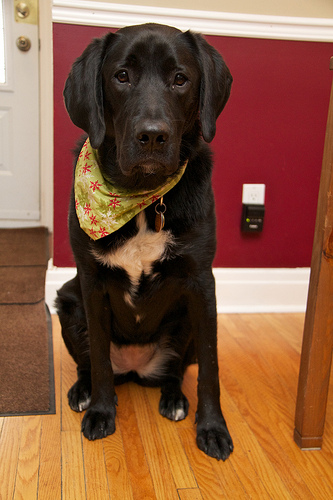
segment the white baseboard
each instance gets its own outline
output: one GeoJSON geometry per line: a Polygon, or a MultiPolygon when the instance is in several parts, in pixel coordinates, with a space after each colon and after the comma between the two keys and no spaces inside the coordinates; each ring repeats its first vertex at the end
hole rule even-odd
{"type": "Polygon", "coordinates": [[[53,0],[53,22],[120,28],[125,26],[150,22],[172,25],[182,30],[189,29],[209,35],[218,35],[244,37],[267,38],[291,40],[318,41],[329,42],[333,40],[333,19],[248,14],[172,8],[114,3],[83,0],[53,0]]]}
{"type": "Polygon", "coordinates": [[[304,312],[306,307],[310,270],[309,268],[283,269],[278,268],[272,269],[227,269],[219,268],[214,270],[216,285],[217,309],[219,313],[253,313],[276,312],[304,312]]]}
{"type": "MultiPolygon", "coordinates": [[[[306,304],[310,271],[309,268],[283,269],[251,269],[215,268],[214,273],[216,284],[217,307],[218,313],[253,313],[276,312],[305,312],[306,304]]],[[[55,313],[54,304],[57,290],[67,281],[73,278],[76,273],[76,268],[58,268],[50,266],[47,272],[46,281],[46,301],[50,309],[51,313],[55,313]]]]}

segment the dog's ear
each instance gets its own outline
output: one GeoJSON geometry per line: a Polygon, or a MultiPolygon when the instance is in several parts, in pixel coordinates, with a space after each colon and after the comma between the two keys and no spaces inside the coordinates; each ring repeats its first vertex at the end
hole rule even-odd
{"type": "Polygon", "coordinates": [[[104,118],[102,79],[102,68],[106,50],[116,35],[114,33],[110,33],[100,39],[94,39],[81,55],[74,63],[67,79],[64,90],[64,98],[66,107],[69,115],[74,124],[84,130],[89,136],[91,144],[93,148],[98,148],[101,144],[104,138],[106,129],[104,118]]]}
{"type": "Polygon", "coordinates": [[[200,117],[202,136],[206,142],[211,142],[215,136],[216,128],[216,120],[226,104],[230,94],[232,82],[232,77],[230,72],[222,57],[217,50],[210,45],[200,34],[193,33],[188,31],[185,35],[192,38],[192,45],[194,41],[201,69],[200,99],[200,117]]]}

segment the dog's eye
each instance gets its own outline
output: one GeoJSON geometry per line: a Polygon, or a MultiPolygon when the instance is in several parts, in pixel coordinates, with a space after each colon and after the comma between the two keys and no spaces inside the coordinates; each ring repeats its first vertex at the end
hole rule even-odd
{"type": "Polygon", "coordinates": [[[183,86],[187,81],[187,77],[184,75],[180,73],[178,73],[175,77],[174,81],[174,85],[179,86],[183,86]]]}
{"type": "Polygon", "coordinates": [[[127,72],[123,70],[121,71],[119,71],[115,76],[118,80],[120,83],[124,83],[129,82],[129,77],[127,72]]]}

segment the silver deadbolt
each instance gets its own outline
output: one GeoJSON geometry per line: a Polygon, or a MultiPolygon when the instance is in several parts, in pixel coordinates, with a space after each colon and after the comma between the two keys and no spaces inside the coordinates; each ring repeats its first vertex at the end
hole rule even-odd
{"type": "Polygon", "coordinates": [[[29,51],[29,50],[31,47],[31,42],[29,38],[27,37],[21,36],[16,40],[16,44],[19,49],[20,50],[24,52],[29,51]]]}

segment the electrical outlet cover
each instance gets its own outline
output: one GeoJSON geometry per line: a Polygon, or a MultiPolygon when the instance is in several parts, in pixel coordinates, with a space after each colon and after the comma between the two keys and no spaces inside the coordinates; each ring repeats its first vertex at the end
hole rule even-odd
{"type": "Polygon", "coordinates": [[[264,205],[265,203],[265,184],[243,184],[242,202],[243,204],[252,205],[250,204],[259,205],[264,205]]]}

